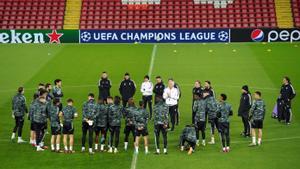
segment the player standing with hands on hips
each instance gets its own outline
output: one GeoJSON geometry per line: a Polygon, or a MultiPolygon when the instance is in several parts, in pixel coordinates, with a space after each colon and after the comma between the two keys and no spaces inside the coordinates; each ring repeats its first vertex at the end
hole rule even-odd
{"type": "Polygon", "coordinates": [[[168,82],[168,87],[164,90],[163,97],[165,100],[165,102],[169,108],[169,113],[171,120],[171,131],[174,131],[175,126],[175,122],[176,116],[178,112],[177,107],[179,97],[179,93],[178,89],[174,87],[174,81],[173,79],[169,79],[168,82]]]}

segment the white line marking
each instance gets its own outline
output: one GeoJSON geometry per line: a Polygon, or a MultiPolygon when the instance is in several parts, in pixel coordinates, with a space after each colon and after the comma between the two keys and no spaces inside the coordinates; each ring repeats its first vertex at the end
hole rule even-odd
{"type": "Polygon", "coordinates": [[[131,165],[131,169],[136,169],[137,158],[137,154],[135,153],[133,153],[133,155],[132,159],[133,157],[131,165]]]}
{"type": "MultiPolygon", "coordinates": [[[[296,136],[294,137],[290,137],[276,138],[266,139],[262,139],[262,142],[272,142],[286,140],[291,140],[300,139],[300,136],[296,136]]],[[[252,142],[248,140],[246,141],[233,141],[232,144],[236,144],[247,143],[252,142]]]]}
{"type": "MultiPolygon", "coordinates": [[[[69,85],[69,86],[67,85],[62,88],[80,88],[93,87],[97,87],[97,84],[88,84],[84,85],[69,85]]],[[[280,89],[281,88],[275,88],[259,87],[252,87],[252,89],[256,89],[272,91],[278,91],[279,93],[280,89]]],[[[241,88],[241,86],[237,85],[217,85],[218,84],[214,85],[216,87],[221,88],[219,87],[230,88],[241,88]]],[[[17,89],[7,89],[5,90],[0,90],[0,93],[13,92],[17,91],[15,90],[17,89]]],[[[193,84],[180,84],[180,86],[193,87],[193,84]]],[[[25,87],[26,91],[30,91],[37,90],[37,88],[26,88],[25,87]]],[[[151,73],[152,75],[152,72],[151,73]]]]}
{"type": "Polygon", "coordinates": [[[153,70],[154,62],[155,58],[157,49],[157,44],[154,44],[151,56],[150,64],[149,68],[148,75],[151,79],[152,72],[153,70]]]}
{"type": "MultiPolygon", "coordinates": [[[[155,58],[157,49],[157,44],[154,44],[151,56],[150,64],[149,68],[148,75],[151,79],[152,72],[153,70],[154,62],[155,58]]],[[[134,152],[133,154],[131,166],[131,169],[136,169],[136,166],[138,157],[137,153],[134,152]]]]}

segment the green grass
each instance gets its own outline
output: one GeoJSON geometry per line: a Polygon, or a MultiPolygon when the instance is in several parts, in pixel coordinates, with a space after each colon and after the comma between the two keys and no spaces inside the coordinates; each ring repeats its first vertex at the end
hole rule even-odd
{"type": "MultiPolygon", "coordinates": [[[[291,126],[285,126],[270,118],[283,76],[289,75],[296,90],[300,90],[300,73],[299,69],[300,61],[299,55],[300,47],[296,47],[295,44],[283,43],[264,44],[258,43],[238,43],[230,44],[158,44],[152,75],[152,82],[155,75],[161,75],[165,80],[171,76],[180,84],[182,91],[182,97],[180,101],[181,122],[174,133],[169,133],[169,155],[144,155],[142,146],[141,152],[138,156],[136,167],[144,169],[204,168],[211,169],[251,168],[264,169],[299,168],[300,133],[299,114],[300,105],[298,97],[293,102],[293,122],[291,126]],[[232,153],[226,154],[220,153],[220,143],[218,139],[216,145],[197,148],[196,153],[189,157],[177,149],[178,137],[184,125],[191,122],[191,90],[196,79],[202,80],[211,80],[217,94],[226,93],[229,97],[229,101],[232,105],[235,113],[231,120],[232,153]],[[238,135],[242,129],[242,123],[236,112],[239,103],[240,89],[243,84],[249,84],[251,91],[261,90],[267,105],[267,113],[263,137],[264,143],[261,147],[251,148],[247,147],[249,139],[242,138],[238,135]],[[271,52],[266,51],[271,48],[271,52]]],[[[92,92],[97,93],[97,82],[100,74],[103,70],[108,71],[113,85],[112,94],[118,96],[118,86],[122,79],[124,72],[130,72],[139,89],[144,75],[148,73],[153,44],[141,44],[137,45],[129,44],[77,45],[73,44],[63,45],[0,45],[0,85],[0,120],[0,168],[76,168],[130,168],[132,159],[133,147],[127,152],[122,151],[123,143],[123,131],[121,137],[120,153],[115,155],[104,153],[98,153],[93,156],[79,153],[81,142],[81,105],[87,98],[87,93],[92,92]],[[52,153],[48,151],[40,153],[35,152],[33,148],[27,144],[19,145],[10,141],[11,130],[14,124],[13,120],[10,116],[11,98],[18,86],[25,85],[27,102],[30,103],[37,84],[41,82],[51,82],[56,78],[63,78],[63,90],[65,94],[64,100],[72,97],[80,114],[75,123],[75,149],[78,153],[70,155],[52,153]]],[[[153,122],[150,122],[150,151],[154,152],[153,122]]],[[[23,138],[29,140],[29,122],[25,122],[23,138]]],[[[134,100],[138,100],[142,97],[138,91],[134,100]]],[[[49,145],[50,136],[48,134],[45,141],[49,145]]],[[[209,137],[209,128],[206,133],[209,137]]]]}

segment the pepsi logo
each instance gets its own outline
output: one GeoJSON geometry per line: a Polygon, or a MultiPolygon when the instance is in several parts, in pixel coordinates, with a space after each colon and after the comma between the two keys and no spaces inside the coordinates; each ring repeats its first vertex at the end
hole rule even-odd
{"type": "Polygon", "coordinates": [[[251,39],[256,42],[260,42],[263,41],[264,37],[264,32],[260,29],[256,29],[252,31],[251,35],[251,39]]]}

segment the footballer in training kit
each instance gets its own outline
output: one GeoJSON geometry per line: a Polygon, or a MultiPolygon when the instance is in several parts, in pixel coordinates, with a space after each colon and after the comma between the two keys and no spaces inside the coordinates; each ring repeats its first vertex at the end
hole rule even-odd
{"type": "Polygon", "coordinates": [[[97,104],[96,104],[93,93],[89,93],[91,94],[88,94],[88,99],[84,104],[82,110],[82,147],[81,151],[84,152],[85,150],[85,148],[86,136],[88,132],[89,153],[90,154],[94,154],[92,147],[93,147],[93,137],[94,127],[96,119],[97,104]]]}
{"type": "Polygon", "coordinates": [[[254,99],[255,99],[250,110],[250,115],[251,127],[252,143],[248,146],[252,146],[261,145],[262,143],[262,135],[263,123],[265,116],[266,108],[265,103],[262,99],[262,95],[260,91],[256,91],[254,94],[254,99]],[[256,130],[258,130],[258,139],[256,142],[256,130]]]}
{"type": "Polygon", "coordinates": [[[12,118],[16,119],[15,120],[15,125],[11,138],[12,142],[14,140],[16,136],[16,132],[18,132],[18,138],[17,143],[23,143],[27,142],[23,140],[22,137],[22,133],[24,122],[24,117],[26,112],[27,115],[28,111],[26,104],[26,99],[24,95],[24,89],[23,87],[19,87],[17,91],[17,94],[13,97],[12,104],[12,118]]]}

